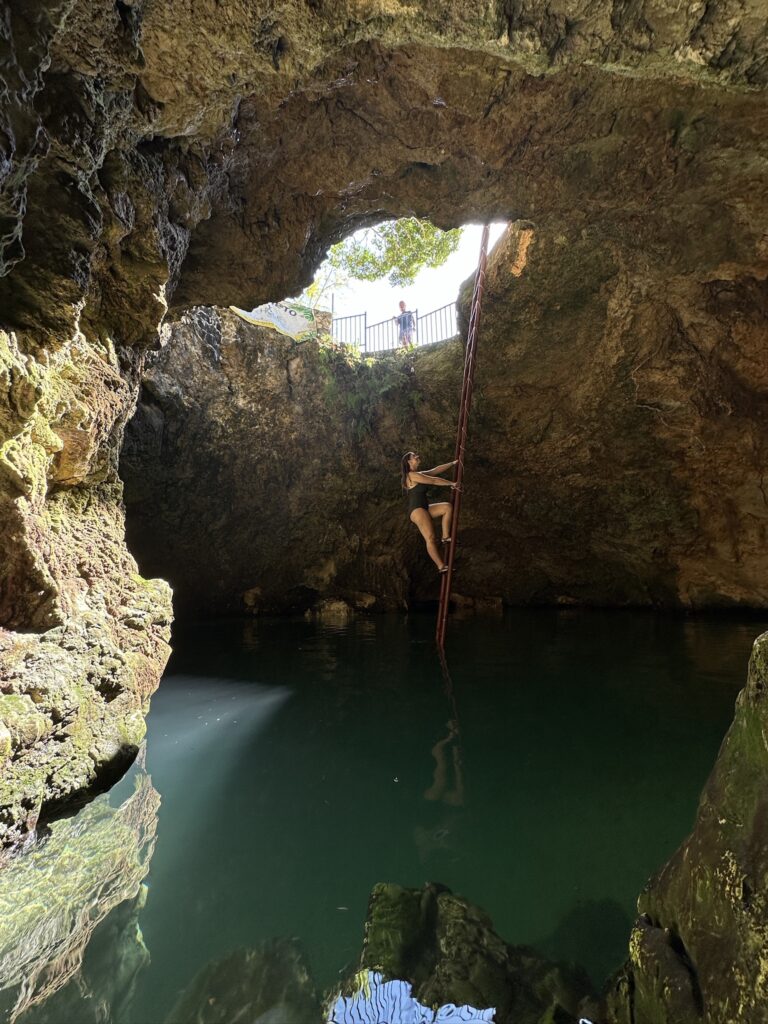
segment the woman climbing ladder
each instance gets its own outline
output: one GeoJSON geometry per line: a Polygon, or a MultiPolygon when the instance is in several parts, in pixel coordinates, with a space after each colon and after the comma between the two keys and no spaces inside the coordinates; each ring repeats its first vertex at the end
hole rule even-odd
{"type": "Polygon", "coordinates": [[[449,487],[454,491],[458,485],[437,475],[451,469],[456,463],[455,461],[440,465],[425,472],[419,472],[420,456],[414,452],[407,452],[402,459],[401,470],[402,486],[407,495],[409,518],[418,528],[424,538],[429,555],[435,563],[440,573],[447,573],[449,567],[444,561],[435,540],[433,520],[441,519],[443,544],[449,543],[452,517],[452,506],[450,502],[429,503],[427,499],[427,491],[430,486],[449,487]]]}

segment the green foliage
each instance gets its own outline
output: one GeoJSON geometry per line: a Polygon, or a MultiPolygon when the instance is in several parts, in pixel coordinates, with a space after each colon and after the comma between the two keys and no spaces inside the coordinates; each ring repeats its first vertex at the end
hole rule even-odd
{"type": "Polygon", "coordinates": [[[460,240],[461,229],[442,231],[427,221],[410,217],[386,222],[360,232],[331,247],[327,263],[340,274],[360,280],[373,281],[386,277],[393,288],[412,284],[419,271],[426,267],[433,268],[441,266],[457,248],[460,240]]]}
{"type": "Polygon", "coordinates": [[[319,268],[313,281],[300,295],[299,301],[313,309],[323,308],[327,306],[332,293],[342,291],[348,286],[348,275],[341,269],[332,265],[327,259],[319,268]]]}
{"type": "Polygon", "coordinates": [[[324,376],[324,399],[328,409],[339,413],[350,436],[359,442],[372,436],[374,422],[381,413],[381,401],[385,402],[401,422],[410,424],[415,412],[415,407],[420,398],[413,385],[410,363],[398,353],[389,356],[363,357],[356,350],[344,345],[339,345],[330,340],[319,345],[320,366],[324,376]]]}

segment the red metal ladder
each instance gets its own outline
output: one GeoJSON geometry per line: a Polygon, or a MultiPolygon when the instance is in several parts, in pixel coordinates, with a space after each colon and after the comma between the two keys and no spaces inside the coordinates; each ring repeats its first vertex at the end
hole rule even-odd
{"type": "Polygon", "coordinates": [[[484,225],[482,234],[477,273],[475,279],[467,338],[462,389],[459,411],[455,457],[457,463],[456,480],[457,487],[454,493],[453,514],[448,559],[448,571],[442,577],[435,638],[439,652],[443,653],[450,600],[453,568],[456,550],[464,471],[465,451],[468,423],[473,391],[480,317],[485,278],[489,232],[489,225],[484,225]]]}

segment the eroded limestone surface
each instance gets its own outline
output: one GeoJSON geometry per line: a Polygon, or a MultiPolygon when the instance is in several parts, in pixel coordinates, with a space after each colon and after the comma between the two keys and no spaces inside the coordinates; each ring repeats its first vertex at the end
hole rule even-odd
{"type": "Polygon", "coordinates": [[[133,408],[133,377],[124,371],[112,346],[88,343],[82,334],[51,352],[30,347],[30,338],[0,331],[0,380],[5,385],[6,403],[0,409],[0,614],[0,844],[34,829],[42,810],[124,769],[138,749],[145,730],[144,714],[169,652],[170,590],[162,580],[144,581],[126,548],[117,461],[125,420],[133,408]]]}

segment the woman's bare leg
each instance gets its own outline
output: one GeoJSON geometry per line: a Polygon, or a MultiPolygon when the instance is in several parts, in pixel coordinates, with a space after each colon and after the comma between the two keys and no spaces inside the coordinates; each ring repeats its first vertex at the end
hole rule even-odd
{"type": "Polygon", "coordinates": [[[444,567],[444,563],[435,540],[433,525],[429,513],[424,509],[415,509],[411,514],[411,520],[417,526],[425,541],[428,554],[439,570],[444,567]]]}
{"type": "Polygon", "coordinates": [[[442,518],[442,539],[445,540],[450,537],[453,507],[450,502],[440,502],[429,505],[429,514],[433,519],[442,518]]]}

